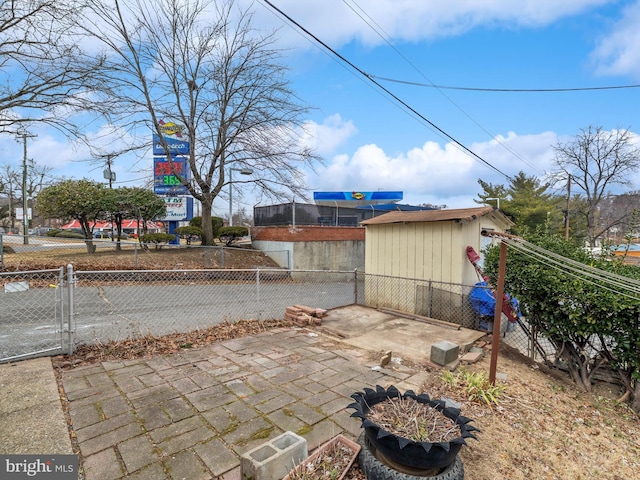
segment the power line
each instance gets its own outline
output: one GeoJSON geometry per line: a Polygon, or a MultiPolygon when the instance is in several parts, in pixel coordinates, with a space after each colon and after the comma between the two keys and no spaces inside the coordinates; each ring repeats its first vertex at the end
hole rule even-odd
{"type": "Polygon", "coordinates": [[[640,281],[593,267],[550,251],[517,237],[498,233],[488,232],[488,236],[500,239],[510,247],[532,260],[548,267],[562,272],[572,277],[598,287],[635,300],[639,300],[640,290],[640,281]]]}
{"type": "Polygon", "coordinates": [[[438,85],[431,83],[423,83],[385,77],[371,74],[370,77],[383,81],[408,85],[446,90],[455,90],[485,92],[510,93],[541,93],[564,92],[594,91],[605,90],[625,89],[640,88],[640,84],[636,84],[612,86],[588,87],[551,88],[522,89],[510,88],[492,88],[470,87],[456,86],[438,85]]]}
{"type": "Polygon", "coordinates": [[[316,42],[328,50],[334,55],[391,97],[405,108],[418,117],[452,142],[459,148],[498,173],[504,176],[506,179],[511,180],[511,177],[474,152],[441,128],[427,118],[377,81],[369,74],[361,69],[332,48],[268,0],[261,0],[266,4],[310,37],[316,42]]]}
{"type": "MultiPolygon", "coordinates": [[[[541,174],[545,173],[536,166],[528,161],[518,153],[513,150],[496,135],[482,125],[444,92],[436,85],[409,59],[398,49],[394,43],[389,40],[391,38],[377,22],[354,0],[350,0],[375,26],[375,27],[358,12],[353,7],[347,0],[342,1],[387,44],[420,75],[428,81],[430,86],[437,89],[442,96],[446,99],[477,126],[506,150],[521,161],[527,166],[541,174]]],[[[385,78],[371,75],[372,78],[385,78]]]]}

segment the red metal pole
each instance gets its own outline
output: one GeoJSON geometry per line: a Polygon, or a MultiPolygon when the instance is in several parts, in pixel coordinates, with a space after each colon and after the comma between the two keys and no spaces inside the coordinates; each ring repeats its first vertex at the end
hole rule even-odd
{"type": "Polygon", "coordinates": [[[492,348],[490,366],[489,380],[492,385],[495,385],[496,371],[500,342],[500,327],[503,303],[504,289],[504,283],[506,267],[507,249],[507,244],[501,241],[500,250],[499,265],[497,285],[497,290],[495,295],[496,303],[495,307],[493,331],[492,342],[492,348]]]}

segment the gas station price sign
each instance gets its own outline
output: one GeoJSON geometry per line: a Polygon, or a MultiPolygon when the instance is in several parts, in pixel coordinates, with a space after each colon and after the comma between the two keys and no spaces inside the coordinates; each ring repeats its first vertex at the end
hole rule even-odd
{"type": "Polygon", "coordinates": [[[174,157],[171,162],[165,157],[154,157],[154,192],[157,194],[165,194],[178,195],[187,193],[186,187],[181,184],[179,177],[188,179],[188,175],[187,162],[186,158],[174,157]]]}

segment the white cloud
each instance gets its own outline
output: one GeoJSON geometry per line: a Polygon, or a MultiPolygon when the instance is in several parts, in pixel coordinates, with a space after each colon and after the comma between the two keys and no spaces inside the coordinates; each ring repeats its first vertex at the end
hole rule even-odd
{"type": "Polygon", "coordinates": [[[640,77],[640,42],[640,2],[637,2],[623,10],[623,17],[612,26],[610,34],[598,40],[597,45],[591,56],[591,60],[595,64],[597,73],[603,75],[622,75],[629,74],[640,77]]]}
{"type": "MultiPolygon", "coordinates": [[[[577,14],[598,6],[614,2],[610,0],[474,0],[379,0],[375,2],[357,2],[338,0],[281,0],[271,2],[304,27],[336,49],[356,39],[361,43],[368,46],[380,45],[385,41],[367,24],[378,25],[386,35],[397,41],[415,41],[459,34],[480,26],[535,27],[547,25],[567,16],[577,14]]],[[[281,17],[262,1],[263,8],[256,8],[256,23],[261,28],[268,28],[281,23],[281,17]]],[[[301,42],[299,32],[294,28],[282,28],[279,35],[288,45],[310,45],[305,41],[301,42]]]]}
{"type": "MultiPolygon", "coordinates": [[[[479,178],[495,184],[508,184],[508,179],[450,143],[443,146],[435,142],[427,142],[421,147],[417,147],[399,155],[390,156],[375,144],[361,146],[350,156],[343,154],[335,156],[327,166],[308,178],[309,186],[315,191],[354,191],[398,190],[404,192],[404,203],[416,204],[421,203],[446,204],[450,207],[473,206],[480,188],[477,182],[479,178]]],[[[509,176],[514,176],[520,171],[542,178],[549,169],[553,154],[552,146],[557,142],[557,136],[551,132],[520,136],[513,132],[486,142],[477,142],[470,149],[509,176]],[[519,157],[514,157],[514,151],[519,157]]]]}
{"type": "Polygon", "coordinates": [[[344,121],[338,113],[325,118],[321,125],[312,121],[305,122],[302,127],[303,132],[302,141],[319,155],[326,155],[334,152],[350,138],[356,134],[357,130],[351,121],[344,121]]]}

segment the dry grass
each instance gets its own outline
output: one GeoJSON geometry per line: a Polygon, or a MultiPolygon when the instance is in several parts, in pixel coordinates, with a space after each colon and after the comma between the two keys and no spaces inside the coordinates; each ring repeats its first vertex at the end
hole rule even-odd
{"type": "MultiPolygon", "coordinates": [[[[504,348],[499,356],[498,371],[506,374],[507,380],[501,383],[504,388],[497,405],[490,406],[480,400],[470,401],[466,390],[444,383],[440,372],[434,372],[423,386],[424,391],[434,398],[449,397],[462,403],[462,414],[475,420],[473,425],[481,430],[476,441],[470,441],[461,451],[466,480],[522,479],[578,480],[598,478],[616,480],[640,478],[640,418],[625,404],[615,403],[621,392],[615,386],[600,385],[593,394],[579,391],[565,374],[547,369],[532,362],[508,348],[504,348]]],[[[471,368],[475,371],[487,372],[489,359],[485,359],[471,368]]]]}
{"type": "Polygon", "coordinates": [[[237,269],[278,267],[276,263],[262,252],[248,248],[236,249],[225,249],[223,254],[222,249],[193,246],[187,247],[142,250],[139,246],[136,250],[133,243],[123,243],[122,250],[116,250],[115,244],[106,243],[106,247],[101,247],[94,253],[89,254],[84,246],[46,249],[39,250],[36,245],[32,245],[33,250],[17,253],[5,253],[4,258],[5,271],[53,269],[72,264],[76,270],[157,270],[233,268],[237,269]]]}

